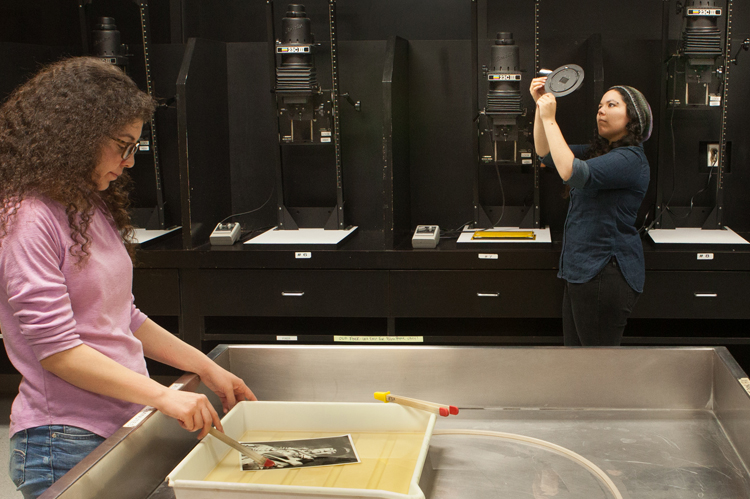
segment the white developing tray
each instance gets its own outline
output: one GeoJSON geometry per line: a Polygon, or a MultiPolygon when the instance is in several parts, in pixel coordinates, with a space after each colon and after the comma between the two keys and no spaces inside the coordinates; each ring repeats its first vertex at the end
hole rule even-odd
{"type": "MultiPolygon", "coordinates": [[[[398,433],[408,434],[411,440],[421,441],[415,465],[408,484],[404,484],[409,492],[397,492],[372,488],[373,482],[378,484],[385,465],[382,453],[369,461],[377,463],[371,477],[362,479],[356,486],[344,487],[335,485],[337,477],[353,470],[336,469],[349,466],[363,466],[363,464],[351,464],[309,469],[324,470],[331,475],[324,486],[293,485],[295,481],[304,483],[304,470],[275,469],[259,471],[246,471],[241,473],[268,474],[263,476],[243,476],[243,481],[256,478],[266,483],[245,483],[205,480],[229,454],[233,452],[239,469],[239,453],[210,435],[198,444],[168,476],[169,485],[174,489],[176,499],[245,499],[249,497],[267,497],[275,499],[326,498],[356,498],[425,499],[424,494],[418,485],[423,468],[436,418],[435,414],[395,404],[363,403],[276,402],[240,402],[221,421],[226,434],[241,442],[246,431],[273,432],[299,432],[299,438],[311,438],[316,433],[341,434],[380,434],[389,435],[390,442],[387,453],[392,452],[394,438],[398,442],[398,433]],[[267,483],[274,480],[280,483],[267,483]]],[[[358,447],[355,440],[355,446],[363,461],[367,458],[368,449],[358,447]]]]}

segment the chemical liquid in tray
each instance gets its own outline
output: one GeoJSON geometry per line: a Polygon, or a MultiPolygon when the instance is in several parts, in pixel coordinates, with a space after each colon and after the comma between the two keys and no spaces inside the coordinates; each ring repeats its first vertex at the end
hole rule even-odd
{"type": "MultiPolygon", "coordinates": [[[[296,486],[371,489],[407,494],[424,438],[424,433],[376,432],[351,432],[351,437],[362,463],[305,468],[283,469],[274,469],[259,471],[244,471],[240,469],[239,453],[232,449],[205,478],[205,481],[296,486]]],[[[243,442],[260,442],[337,436],[343,433],[302,432],[246,431],[239,440],[243,442]]]]}

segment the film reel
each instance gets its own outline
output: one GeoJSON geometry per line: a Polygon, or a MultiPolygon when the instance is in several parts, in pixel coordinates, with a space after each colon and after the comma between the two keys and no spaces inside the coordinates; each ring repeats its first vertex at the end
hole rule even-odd
{"type": "Polygon", "coordinates": [[[547,77],[545,85],[545,91],[557,97],[565,96],[573,92],[579,88],[583,82],[584,78],[584,71],[579,65],[569,64],[560,67],[551,72],[547,77]]]}

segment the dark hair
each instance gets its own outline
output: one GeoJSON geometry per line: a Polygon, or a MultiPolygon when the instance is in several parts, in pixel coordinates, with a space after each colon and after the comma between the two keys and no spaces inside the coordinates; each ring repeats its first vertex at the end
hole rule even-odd
{"type": "Polygon", "coordinates": [[[627,134],[619,140],[612,142],[600,136],[597,132],[586,155],[586,160],[603,155],[618,147],[632,146],[641,144],[643,141],[642,130],[638,118],[637,112],[628,95],[620,88],[615,88],[621,96],[623,102],[625,103],[627,116],[629,120],[625,127],[627,134]]]}
{"type": "Polygon", "coordinates": [[[64,206],[74,243],[69,250],[81,265],[87,260],[91,239],[87,233],[96,204],[103,204],[127,245],[132,259],[134,250],[132,243],[133,230],[128,211],[128,190],[129,178],[125,172],[104,191],[98,191],[94,173],[106,140],[119,134],[126,127],[138,121],[148,122],[156,106],[154,99],[145,93],[119,68],[93,57],[74,57],[48,65],[13,92],[0,109],[0,244],[10,229],[12,220],[24,199],[31,195],[42,195],[64,206]]]}

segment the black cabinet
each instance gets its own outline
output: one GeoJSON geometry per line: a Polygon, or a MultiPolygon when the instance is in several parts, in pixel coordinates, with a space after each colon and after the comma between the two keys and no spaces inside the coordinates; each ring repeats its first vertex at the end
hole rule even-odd
{"type": "MultiPolygon", "coordinates": [[[[325,331],[328,336],[337,332],[353,333],[346,324],[357,324],[356,318],[375,318],[384,325],[379,332],[385,333],[385,318],[388,313],[388,271],[375,270],[191,270],[183,270],[183,307],[185,311],[184,338],[197,346],[204,340],[223,341],[266,341],[269,334],[288,335],[290,331],[325,331]],[[247,318],[263,318],[254,321],[247,318]],[[253,337],[256,332],[262,337],[253,337]]],[[[378,331],[370,321],[360,325],[365,329],[378,331]]]]}
{"type": "Polygon", "coordinates": [[[555,270],[499,270],[495,271],[392,271],[390,295],[392,317],[561,317],[562,280],[557,279],[555,270]]]}
{"type": "Polygon", "coordinates": [[[669,318],[692,319],[750,319],[750,307],[747,302],[750,295],[750,272],[668,271],[649,271],[647,275],[644,291],[632,313],[632,318],[669,318]]]}
{"type": "Polygon", "coordinates": [[[284,316],[335,317],[384,316],[387,312],[387,295],[388,273],[384,271],[252,270],[187,270],[183,273],[185,305],[191,313],[215,316],[284,316]]]}
{"type": "MultiPolygon", "coordinates": [[[[277,343],[326,344],[351,340],[350,336],[390,337],[386,341],[417,341],[432,345],[562,345],[561,309],[564,283],[557,276],[558,246],[528,249],[514,246],[497,250],[497,259],[479,259],[475,251],[457,249],[446,241],[436,251],[372,250],[367,239],[359,238],[338,250],[314,251],[311,259],[300,260],[281,250],[246,250],[241,247],[212,249],[205,251],[157,251],[141,254],[148,268],[138,269],[134,291],[138,304],[144,308],[180,310],[180,330],[185,341],[205,350],[219,343],[277,343]],[[164,289],[163,297],[145,283],[168,283],[164,289]]],[[[715,253],[714,261],[696,261],[696,248],[646,249],[646,285],[625,331],[623,345],[725,345],[733,348],[732,354],[750,361],[749,307],[745,304],[750,293],[750,253],[744,247],[715,253]]],[[[384,341],[376,337],[366,341],[384,341]]]]}

